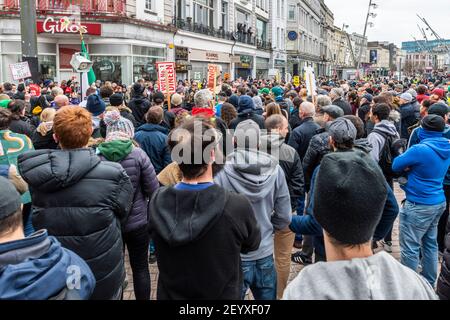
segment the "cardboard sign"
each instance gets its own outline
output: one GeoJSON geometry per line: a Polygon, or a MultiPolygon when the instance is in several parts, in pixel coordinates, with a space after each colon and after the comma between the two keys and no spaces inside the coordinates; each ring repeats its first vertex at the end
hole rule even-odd
{"type": "Polygon", "coordinates": [[[217,76],[220,75],[218,66],[213,64],[208,64],[208,69],[207,86],[210,91],[214,94],[215,90],[214,90],[216,86],[217,76]]]}
{"type": "Polygon", "coordinates": [[[175,62],[157,62],[156,64],[158,72],[158,87],[161,92],[166,93],[172,94],[176,92],[176,79],[175,66],[175,62]]]}
{"type": "Polygon", "coordinates": [[[300,77],[298,76],[294,76],[293,79],[293,83],[296,87],[300,86],[300,77]]]}
{"type": "Polygon", "coordinates": [[[22,62],[9,65],[11,71],[12,77],[15,80],[20,80],[31,77],[31,73],[29,67],[28,61],[24,61],[26,62],[22,62]]]}

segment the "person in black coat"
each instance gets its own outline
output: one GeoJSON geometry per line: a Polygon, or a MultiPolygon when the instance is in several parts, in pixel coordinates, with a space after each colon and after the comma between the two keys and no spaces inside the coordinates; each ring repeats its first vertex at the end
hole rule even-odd
{"type": "MultiPolygon", "coordinates": [[[[235,300],[240,299],[243,285],[243,278],[240,253],[247,253],[257,249],[261,240],[260,229],[249,200],[244,196],[228,191],[213,183],[213,163],[203,158],[203,163],[193,165],[195,153],[203,154],[207,148],[216,157],[220,158],[220,150],[200,143],[199,149],[193,148],[187,155],[191,160],[179,164],[184,180],[172,187],[162,187],[156,191],[150,202],[150,229],[156,248],[159,271],[157,300],[204,299],[220,300],[218,299],[235,300]],[[184,270],[179,272],[182,265],[184,270]]],[[[194,136],[194,121],[201,126],[200,134],[206,134],[206,130],[212,130],[213,126],[207,122],[194,118],[183,123],[179,128],[189,131],[188,139],[170,139],[172,148],[181,146],[177,144],[193,145],[198,137],[194,136]]],[[[214,135],[211,142],[216,143],[220,137],[214,135]]]]}
{"type": "Polygon", "coordinates": [[[137,126],[138,127],[146,123],[145,116],[151,105],[150,100],[146,97],[144,95],[145,88],[139,83],[135,83],[132,88],[133,92],[133,96],[128,105],[131,110],[136,122],[137,126]]]}
{"type": "Polygon", "coordinates": [[[8,108],[12,114],[12,120],[10,124],[9,128],[13,133],[23,134],[27,136],[31,139],[36,129],[32,124],[31,126],[30,120],[25,116],[26,110],[26,105],[25,101],[21,100],[13,100],[8,104],[8,108]]]}
{"type": "Polygon", "coordinates": [[[305,155],[309,145],[311,138],[315,135],[317,130],[321,127],[314,121],[313,117],[315,113],[315,107],[312,103],[308,102],[303,102],[301,105],[299,110],[301,121],[300,125],[295,128],[292,132],[289,139],[288,144],[296,150],[300,157],[302,161],[305,155]]]}
{"type": "Polygon", "coordinates": [[[291,130],[293,130],[302,124],[302,120],[299,113],[300,107],[300,106],[303,102],[303,100],[299,97],[295,97],[293,100],[294,109],[292,111],[289,118],[289,124],[291,128],[291,130]]]}
{"type": "Polygon", "coordinates": [[[255,113],[256,109],[253,100],[250,96],[244,95],[239,97],[238,106],[237,110],[238,114],[237,118],[230,122],[230,129],[235,129],[239,123],[248,120],[252,120],[257,123],[262,130],[264,127],[264,117],[255,113]]]}
{"type": "Polygon", "coordinates": [[[32,140],[33,145],[36,150],[43,149],[58,149],[58,143],[54,140],[53,133],[53,122],[56,112],[56,110],[52,108],[47,108],[43,110],[40,116],[40,123],[33,135],[32,140]]]}
{"type": "Polygon", "coordinates": [[[85,148],[92,133],[92,117],[88,111],[80,107],[63,107],[56,115],[54,121],[54,132],[62,150],[40,150],[24,153],[18,160],[19,173],[28,184],[32,195],[33,209],[33,226],[37,229],[47,229],[50,235],[55,236],[65,248],[72,250],[85,260],[91,269],[96,279],[96,286],[91,299],[121,299],[125,272],[121,228],[125,223],[132,203],[133,187],[128,176],[120,164],[100,160],[93,149],[85,148]]]}
{"type": "Polygon", "coordinates": [[[352,115],[352,109],[349,103],[344,100],[344,98],[345,94],[343,89],[341,88],[333,88],[329,94],[332,100],[333,105],[335,105],[339,107],[343,110],[345,116],[346,115],[352,115]]]}

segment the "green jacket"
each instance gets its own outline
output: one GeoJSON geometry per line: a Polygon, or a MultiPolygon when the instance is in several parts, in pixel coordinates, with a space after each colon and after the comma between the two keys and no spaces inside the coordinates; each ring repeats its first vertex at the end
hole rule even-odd
{"type": "MultiPolygon", "coordinates": [[[[19,155],[28,151],[34,149],[31,140],[25,135],[14,133],[9,130],[0,130],[0,164],[8,165],[13,164],[17,167],[17,159],[19,155]]],[[[21,197],[22,203],[25,204],[31,202],[31,197],[29,192],[25,192],[21,197]]]]}

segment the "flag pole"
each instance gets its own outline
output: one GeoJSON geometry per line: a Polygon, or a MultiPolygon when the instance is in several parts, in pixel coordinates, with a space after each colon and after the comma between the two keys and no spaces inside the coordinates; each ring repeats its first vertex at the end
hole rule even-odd
{"type": "MultiPolygon", "coordinates": [[[[82,103],[84,99],[83,88],[83,74],[84,73],[80,72],[80,91],[81,101],[82,103]]],[[[80,36],[81,44],[83,44],[83,37],[81,29],[81,23],[80,21],[79,32],[80,36]]]]}

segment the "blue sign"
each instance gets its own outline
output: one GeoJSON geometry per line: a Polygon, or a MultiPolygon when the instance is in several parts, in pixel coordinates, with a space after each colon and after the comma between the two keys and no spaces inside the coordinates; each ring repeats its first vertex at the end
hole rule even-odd
{"type": "Polygon", "coordinates": [[[289,31],[288,34],[288,39],[291,41],[296,41],[298,37],[298,33],[295,31],[289,31]]]}

